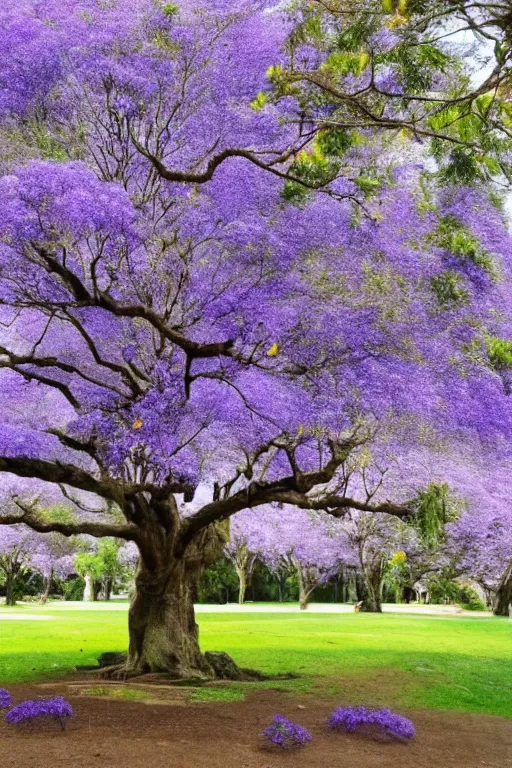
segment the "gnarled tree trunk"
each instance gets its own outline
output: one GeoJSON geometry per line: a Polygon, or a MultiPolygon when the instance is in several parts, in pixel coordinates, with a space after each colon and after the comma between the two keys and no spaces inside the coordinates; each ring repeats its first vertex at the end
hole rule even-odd
{"type": "Polygon", "coordinates": [[[510,563],[509,567],[503,577],[497,590],[494,602],[493,613],[497,616],[510,616],[510,607],[512,604],[512,563],[510,563]]]}
{"type": "Polygon", "coordinates": [[[243,674],[225,654],[208,654],[209,660],[201,652],[198,639],[198,627],[195,621],[194,606],[199,580],[204,568],[216,561],[221,556],[227,536],[220,526],[210,526],[191,542],[183,552],[176,552],[173,531],[164,531],[160,525],[148,525],[135,578],[135,589],[129,609],[129,646],[126,662],[121,667],[104,671],[108,676],[125,677],[148,673],[164,673],[172,679],[210,679],[227,674],[228,666],[234,671],[243,674]],[[217,662],[223,665],[222,671],[216,666],[217,662]]]}
{"type": "Polygon", "coordinates": [[[140,564],[136,577],[136,590],[129,609],[129,645],[127,668],[136,672],[164,672],[175,678],[214,678],[214,673],[199,648],[198,629],[195,619],[193,603],[197,585],[197,572],[188,570],[185,560],[174,560],[166,569],[156,573],[148,570],[146,566],[140,564]]]}
{"type": "Polygon", "coordinates": [[[381,569],[369,572],[369,571],[364,572],[365,586],[365,593],[363,599],[363,603],[360,609],[361,612],[382,612],[382,598],[383,576],[381,569]]]}

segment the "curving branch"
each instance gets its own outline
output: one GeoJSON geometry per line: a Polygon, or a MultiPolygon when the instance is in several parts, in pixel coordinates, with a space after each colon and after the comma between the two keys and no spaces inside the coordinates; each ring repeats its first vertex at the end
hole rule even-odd
{"type": "Polygon", "coordinates": [[[197,512],[183,521],[178,547],[185,548],[199,532],[211,524],[225,520],[240,511],[271,503],[282,503],[309,510],[322,510],[335,517],[341,517],[351,509],[376,513],[384,513],[403,518],[412,515],[412,510],[407,506],[387,502],[380,504],[372,504],[369,500],[361,501],[327,492],[319,496],[307,495],[318,486],[326,486],[334,477],[338,469],[346,459],[355,444],[353,439],[340,444],[331,443],[331,458],[321,470],[305,473],[301,473],[295,465],[294,474],[271,482],[252,482],[246,487],[229,496],[220,497],[217,492],[212,502],[204,506],[197,512]]]}
{"type": "Polygon", "coordinates": [[[253,483],[246,488],[225,499],[216,500],[204,506],[195,514],[184,521],[178,547],[184,549],[200,531],[211,524],[225,520],[242,510],[256,507],[275,502],[294,506],[308,510],[324,511],[337,518],[343,517],[348,511],[353,510],[386,514],[401,518],[408,518],[412,513],[411,508],[405,505],[394,504],[390,501],[380,504],[372,504],[368,502],[361,502],[348,497],[327,495],[318,498],[312,497],[291,487],[293,483],[293,478],[285,478],[279,482],[263,484],[253,483]]]}
{"type": "MultiPolygon", "coordinates": [[[[14,457],[0,456],[0,472],[8,472],[20,477],[36,479],[51,483],[68,485],[76,489],[92,493],[122,505],[125,494],[125,488],[116,482],[108,478],[99,480],[84,470],[69,464],[25,457],[14,457]]],[[[134,489],[128,487],[129,491],[134,489]]]]}
{"type": "Polygon", "coordinates": [[[230,354],[234,342],[230,340],[207,344],[202,344],[189,339],[173,327],[169,327],[153,309],[143,304],[134,304],[126,305],[116,302],[112,297],[105,293],[96,291],[92,293],[78,276],[64,265],[56,256],[43,247],[33,244],[34,248],[40,256],[47,271],[57,275],[75,300],[78,307],[98,307],[118,317],[136,318],[145,320],[151,325],[166,339],[182,349],[191,358],[204,358],[230,354]]]}
{"type": "Polygon", "coordinates": [[[42,533],[50,533],[55,532],[67,537],[79,535],[90,535],[97,538],[110,537],[119,538],[130,541],[137,541],[141,532],[136,525],[94,521],[53,521],[38,514],[35,509],[26,506],[18,500],[14,499],[18,507],[22,510],[22,514],[0,514],[0,525],[10,525],[25,524],[33,530],[42,533]]]}

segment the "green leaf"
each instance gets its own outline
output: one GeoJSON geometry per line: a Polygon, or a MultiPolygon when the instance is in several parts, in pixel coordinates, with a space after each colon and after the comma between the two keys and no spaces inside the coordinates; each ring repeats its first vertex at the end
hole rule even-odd
{"type": "Polygon", "coordinates": [[[178,6],[172,3],[168,3],[164,5],[162,10],[165,15],[169,17],[174,15],[178,13],[179,9],[178,6]]]}
{"type": "Polygon", "coordinates": [[[431,278],[430,283],[432,289],[439,303],[443,307],[448,307],[451,305],[464,303],[467,300],[469,295],[463,285],[462,278],[456,273],[450,270],[447,270],[431,278]]]}
{"type": "Polygon", "coordinates": [[[490,362],[493,368],[500,370],[512,367],[512,342],[495,336],[489,336],[487,339],[487,348],[490,362]]]}
{"type": "Polygon", "coordinates": [[[262,110],[269,100],[264,92],[259,92],[254,100],[250,104],[250,106],[253,110],[258,111],[262,110]]]}
{"type": "Polygon", "coordinates": [[[359,53],[347,52],[340,52],[332,53],[327,60],[322,66],[322,70],[335,75],[344,76],[351,74],[355,76],[359,76],[369,64],[370,58],[368,53],[364,51],[359,53]]]}
{"type": "Polygon", "coordinates": [[[381,187],[381,181],[377,179],[365,176],[360,176],[354,179],[354,183],[364,192],[365,196],[371,196],[375,192],[381,187]]]}

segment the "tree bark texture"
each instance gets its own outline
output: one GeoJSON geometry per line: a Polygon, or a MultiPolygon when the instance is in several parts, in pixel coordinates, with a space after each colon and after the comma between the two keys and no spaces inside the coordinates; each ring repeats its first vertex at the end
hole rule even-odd
{"type": "Polygon", "coordinates": [[[510,614],[510,607],[512,604],[512,562],[504,575],[496,592],[493,613],[497,616],[503,616],[508,617],[510,614]]]}

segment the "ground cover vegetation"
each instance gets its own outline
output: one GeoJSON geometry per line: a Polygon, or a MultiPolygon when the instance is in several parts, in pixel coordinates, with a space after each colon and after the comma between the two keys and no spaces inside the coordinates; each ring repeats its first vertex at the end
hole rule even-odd
{"type": "MultiPolygon", "coordinates": [[[[256,668],[271,676],[286,672],[300,675],[297,679],[249,683],[229,683],[227,688],[194,688],[198,700],[235,701],[248,695],[254,687],[329,700],[335,697],[345,704],[391,707],[399,712],[413,707],[485,713],[512,717],[511,702],[512,671],[510,655],[510,626],[504,619],[381,614],[324,615],[315,613],[277,614],[228,614],[202,613],[198,615],[203,651],[222,647],[244,667],[256,668]]],[[[70,609],[63,603],[50,606],[17,606],[18,621],[2,621],[0,656],[2,685],[8,689],[15,684],[80,675],[75,667],[94,665],[105,647],[122,650],[127,642],[126,605],[97,604],[94,608],[70,609]],[[51,620],[22,620],[24,613],[54,616],[51,620]]],[[[101,681],[88,680],[87,688],[101,688],[101,681]]]]}

